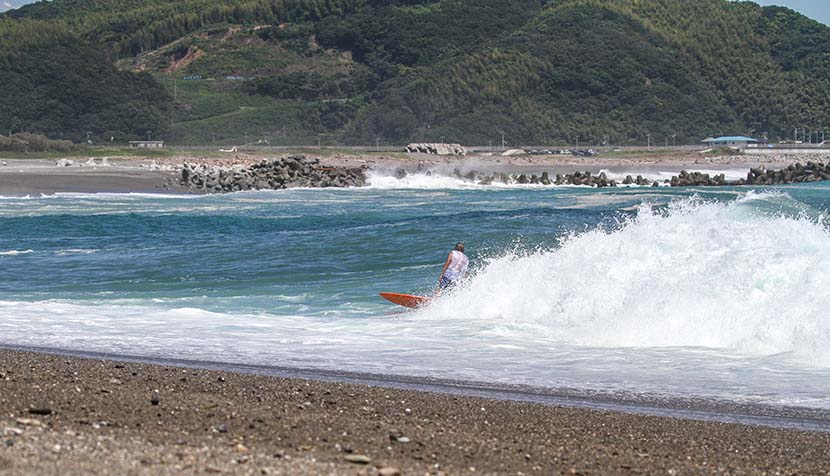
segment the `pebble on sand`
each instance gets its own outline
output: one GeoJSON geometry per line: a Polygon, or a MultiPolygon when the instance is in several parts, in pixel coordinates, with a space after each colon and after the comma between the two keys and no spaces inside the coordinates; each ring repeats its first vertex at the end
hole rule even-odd
{"type": "Polygon", "coordinates": [[[345,460],[352,463],[359,464],[369,464],[371,461],[371,459],[365,455],[349,454],[345,456],[345,460]]]}

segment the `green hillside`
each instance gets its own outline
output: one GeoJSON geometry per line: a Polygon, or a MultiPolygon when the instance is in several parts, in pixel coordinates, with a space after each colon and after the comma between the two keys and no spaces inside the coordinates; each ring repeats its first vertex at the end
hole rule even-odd
{"type": "Polygon", "coordinates": [[[82,40],[58,23],[0,21],[0,131],[17,132],[39,132],[56,139],[67,139],[77,142],[87,139],[87,132],[94,134],[96,139],[122,141],[145,136],[149,130],[159,136],[168,134],[170,99],[165,89],[150,75],[118,70],[101,50],[94,45],[82,40]]]}
{"type": "Polygon", "coordinates": [[[0,15],[0,82],[15,94],[0,97],[0,129],[23,130],[79,140],[90,130],[96,139],[137,137],[152,129],[153,136],[184,144],[268,143],[279,144],[406,142],[416,140],[485,144],[505,134],[510,144],[601,143],[628,144],[670,140],[693,143],[710,134],[765,134],[773,141],[791,136],[794,127],[830,128],[830,29],[785,8],[719,0],[259,0],[220,2],[213,0],[56,0],[37,3],[0,15]]]}

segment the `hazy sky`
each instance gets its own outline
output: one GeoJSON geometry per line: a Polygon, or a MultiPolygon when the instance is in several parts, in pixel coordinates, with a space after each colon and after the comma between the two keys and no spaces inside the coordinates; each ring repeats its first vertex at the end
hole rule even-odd
{"type": "MultiPolygon", "coordinates": [[[[761,5],[783,5],[798,11],[808,16],[824,23],[830,25],[830,6],[828,0],[754,0],[761,5]]],[[[28,3],[33,3],[33,0],[0,0],[0,12],[15,8],[28,3]]]]}
{"type": "Polygon", "coordinates": [[[780,5],[785,6],[800,12],[805,15],[829,25],[830,25],[830,2],[827,0],[755,0],[755,2],[764,5],[780,5]]]}

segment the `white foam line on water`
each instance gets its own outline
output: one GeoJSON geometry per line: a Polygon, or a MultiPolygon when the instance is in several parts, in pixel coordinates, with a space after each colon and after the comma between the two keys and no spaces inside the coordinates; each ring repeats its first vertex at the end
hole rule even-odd
{"type": "Polygon", "coordinates": [[[60,256],[70,255],[75,254],[94,254],[101,250],[95,249],[67,249],[55,251],[55,255],[60,256]]]}
{"type": "Polygon", "coordinates": [[[121,199],[125,198],[132,199],[145,199],[145,198],[166,200],[187,199],[197,199],[203,197],[200,195],[169,193],[155,193],[133,192],[98,192],[90,193],[68,192],[61,192],[53,194],[47,195],[40,198],[76,198],[109,199],[116,198],[121,199]]]}
{"type": "Polygon", "coordinates": [[[32,254],[34,251],[30,249],[28,250],[12,250],[0,252],[0,256],[16,256],[21,255],[32,254]]]}
{"type": "Polygon", "coordinates": [[[0,195],[0,200],[7,201],[50,201],[64,199],[89,199],[100,200],[123,199],[197,199],[202,197],[202,195],[163,193],[116,192],[58,192],[54,193],[39,195],[24,195],[20,196],[4,195],[0,195]]]}

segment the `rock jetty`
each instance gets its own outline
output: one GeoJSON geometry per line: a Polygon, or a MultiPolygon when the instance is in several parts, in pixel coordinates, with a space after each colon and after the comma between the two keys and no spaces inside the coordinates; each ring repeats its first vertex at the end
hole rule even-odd
{"type": "Polygon", "coordinates": [[[780,185],[796,183],[806,183],[830,180],[830,163],[824,164],[810,161],[803,165],[799,163],[791,164],[786,168],[778,170],[768,170],[764,167],[752,168],[748,173],[746,179],[740,179],[736,181],[727,181],[723,174],[712,176],[695,172],[681,171],[680,175],[672,177],[669,183],[672,187],[695,186],[707,186],[780,185]]]}
{"type": "Polygon", "coordinates": [[[751,169],[747,176],[745,183],[749,185],[774,185],[823,181],[830,180],[830,163],[826,164],[817,163],[811,161],[804,165],[799,163],[793,164],[784,169],[778,170],[767,170],[763,167],[751,169]]]}
{"type": "Polygon", "coordinates": [[[725,179],[725,174],[720,174],[713,176],[698,172],[689,172],[685,170],[682,170],[679,176],[673,176],[668,183],[673,187],[698,186],[719,186],[742,185],[736,182],[730,182],[725,179]]]}
{"type": "MultiPolygon", "coordinates": [[[[180,184],[194,191],[209,193],[223,193],[250,190],[286,189],[290,188],[359,187],[367,184],[366,167],[342,167],[321,165],[319,159],[302,156],[291,156],[256,162],[252,164],[225,166],[185,163],[181,169],[180,184]]],[[[683,170],[680,174],[662,182],[651,180],[640,175],[635,177],[628,175],[621,181],[608,178],[604,171],[594,175],[590,171],[551,175],[547,172],[536,174],[511,174],[500,172],[484,174],[474,170],[464,174],[457,168],[450,174],[455,178],[482,185],[505,184],[552,185],[574,185],[600,188],[624,186],[643,186],[700,187],[758,185],[779,185],[830,180],[830,165],[811,161],[804,165],[796,163],[780,170],[768,170],[763,166],[750,169],[746,177],[735,181],[726,180],[725,174],[713,175],[683,170]]],[[[390,172],[400,180],[411,173],[400,167],[390,172]]],[[[415,174],[433,175],[431,171],[419,168],[415,174]]]]}
{"type": "MultiPolygon", "coordinates": [[[[807,162],[806,166],[796,162],[782,170],[768,170],[763,166],[749,170],[746,180],[742,178],[736,181],[727,180],[725,174],[710,175],[705,173],[682,170],[680,174],[662,182],[651,180],[640,175],[634,177],[629,175],[619,182],[608,178],[604,172],[593,174],[589,171],[566,174],[557,174],[553,177],[547,172],[539,174],[516,174],[496,173],[487,175],[472,171],[462,175],[457,169],[451,174],[456,178],[481,185],[502,184],[576,185],[600,188],[636,185],[657,187],[661,186],[682,187],[764,185],[779,185],[830,180],[830,163],[807,162]]],[[[408,175],[408,171],[397,169],[394,173],[395,177],[400,179],[408,175]]]]}
{"type": "Polygon", "coordinates": [[[365,185],[366,177],[364,168],[331,167],[321,165],[319,159],[302,156],[292,156],[268,160],[264,159],[251,165],[239,165],[227,167],[184,163],[181,170],[181,185],[189,188],[194,191],[201,191],[207,193],[222,193],[252,190],[272,190],[292,188],[357,187],[365,185]]]}

